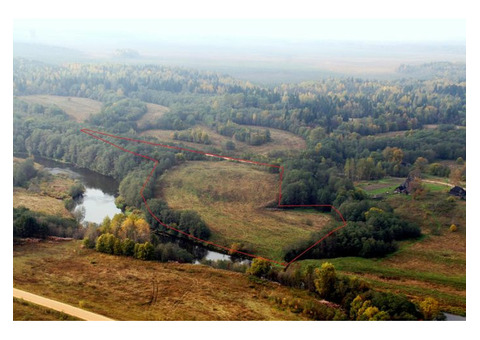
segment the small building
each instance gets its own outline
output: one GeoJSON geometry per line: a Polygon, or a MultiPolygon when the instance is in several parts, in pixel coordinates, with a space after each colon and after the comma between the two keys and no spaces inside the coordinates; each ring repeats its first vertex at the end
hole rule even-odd
{"type": "Polygon", "coordinates": [[[458,186],[454,186],[450,191],[449,194],[453,196],[460,197],[460,198],[465,200],[466,198],[466,190],[458,186]]]}
{"type": "Polygon", "coordinates": [[[420,173],[416,170],[412,171],[411,171],[405,181],[401,185],[394,189],[394,193],[403,193],[409,195],[412,190],[412,184],[415,179],[420,177],[420,173]]]}

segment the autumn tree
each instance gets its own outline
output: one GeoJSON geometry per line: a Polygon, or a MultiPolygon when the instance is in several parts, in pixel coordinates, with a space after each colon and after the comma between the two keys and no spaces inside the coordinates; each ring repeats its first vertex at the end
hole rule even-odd
{"type": "Polygon", "coordinates": [[[336,288],[335,287],[337,279],[335,270],[334,265],[328,262],[324,262],[319,270],[318,267],[315,271],[318,278],[315,281],[315,286],[317,291],[322,298],[327,299],[334,294],[336,288]]]}
{"type": "Polygon", "coordinates": [[[250,267],[247,272],[248,274],[253,275],[259,277],[265,277],[269,272],[271,268],[271,262],[265,259],[259,258],[255,258],[252,262],[252,263],[250,267]]]}
{"type": "Polygon", "coordinates": [[[428,297],[422,301],[419,305],[421,311],[425,320],[432,320],[438,317],[440,313],[440,309],[438,301],[433,298],[429,297],[428,297]]]}

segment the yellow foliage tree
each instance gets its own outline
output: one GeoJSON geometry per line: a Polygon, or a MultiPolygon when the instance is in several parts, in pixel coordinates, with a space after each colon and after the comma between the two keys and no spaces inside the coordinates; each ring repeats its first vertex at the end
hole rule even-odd
{"type": "Polygon", "coordinates": [[[438,301],[433,298],[429,297],[428,297],[423,301],[421,302],[419,306],[425,320],[431,320],[435,318],[439,315],[440,311],[440,309],[438,301]]]}

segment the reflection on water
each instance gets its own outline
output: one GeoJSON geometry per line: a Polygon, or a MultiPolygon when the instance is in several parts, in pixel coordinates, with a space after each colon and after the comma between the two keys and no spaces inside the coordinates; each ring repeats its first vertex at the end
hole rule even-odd
{"type": "Polygon", "coordinates": [[[75,210],[84,208],[85,213],[84,222],[94,222],[100,224],[107,215],[111,218],[116,214],[122,211],[116,207],[114,202],[115,198],[114,196],[103,192],[102,190],[94,188],[86,187],[86,190],[82,199],[80,199],[75,210]]]}
{"type": "Polygon", "coordinates": [[[118,182],[111,178],[94,172],[87,169],[77,168],[70,165],[39,157],[35,157],[35,162],[43,165],[45,170],[54,175],[63,174],[80,181],[85,186],[86,190],[83,197],[77,201],[77,205],[74,210],[84,210],[85,213],[84,222],[92,222],[100,224],[106,216],[112,217],[116,214],[122,211],[115,206],[115,198],[118,188],[118,182]]]}

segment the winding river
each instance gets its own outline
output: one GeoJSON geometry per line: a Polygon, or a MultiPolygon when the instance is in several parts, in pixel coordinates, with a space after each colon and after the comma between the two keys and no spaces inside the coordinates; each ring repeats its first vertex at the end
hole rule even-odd
{"type": "MultiPolygon", "coordinates": [[[[64,174],[72,178],[79,180],[86,188],[83,198],[78,201],[75,210],[80,209],[84,209],[85,215],[83,222],[91,222],[100,224],[106,216],[112,217],[116,214],[122,211],[115,206],[115,198],[118,194],[118,189],[119,183],[113,178],[99,174],[90,170],[76,167],[72,165],[36,156],[35,162],[41,164],[45,170],[52,174],[64,174]]],[[[164,236],[164,242],[174,242],[194,255],[196,264],[203,260],[219,261],[217,260],[237,261],[239,260],[228,255],[213,251],[183,239],[178,239],[168,236],[164,236]]],[[[250,260],[243,260],[248,262],[250,260]]]]}

